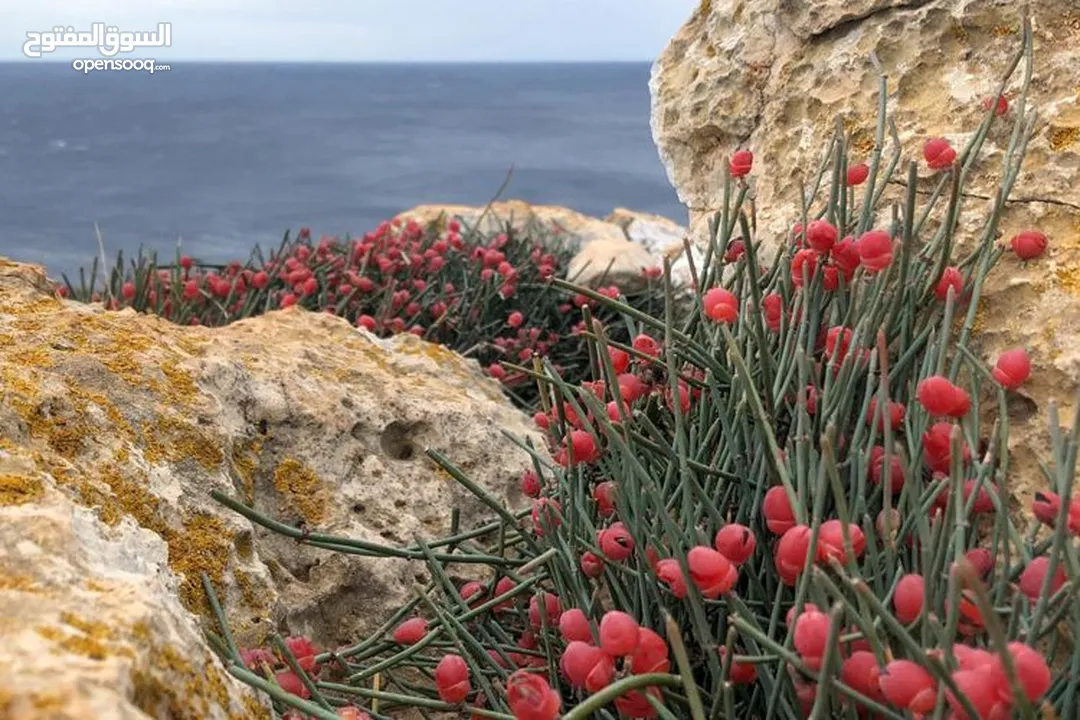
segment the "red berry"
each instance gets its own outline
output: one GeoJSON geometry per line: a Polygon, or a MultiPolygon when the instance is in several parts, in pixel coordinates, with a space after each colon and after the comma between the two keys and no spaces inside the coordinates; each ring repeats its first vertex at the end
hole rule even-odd
{"type": "Polygon", "coordinates": [[[575,430],[570,433],[571,444],[574,455],[574,459],[578,462],[588,463],[594,461],[600,456],[594,441],[592,435],[585,431],[575,430]]]}
{"type": "Polygon", "coordinates": [[[539,536],[544,536],[548,530],[553,531],[562,524],[561,505],[555,500],[550,498],[542,497],[534,500],[531,516],[534,532],[539,536]]]}
{"type": "Polygon", "coordinates": [[[506,682],[507,702],[516,720],[556,720],[559,714],[561,700],[558,693],[552,689],[545,677],[523,670],[519,670],[510,675],[506,682]]]}
{"type": "Polygon", "coordinates": [[[637,645],[630,658],[630,672],[636,675],[652,673],[664,673],[668,671],[670,663],[668,646],[665,640],[653,630],[643,627],[639,629],[637,645]]]}
{"type": "Polygon", "coordinates": [[[1040,491],[1035,494],[1032,506],[1032,510],[1035,517],[1044,524],[1054,528],[1061,504],[1061,498],[1055,493],[1047,491],[1040,491]]]}
{"type": "Polygon", "coordinates": [[[889,234],[883,231],[873,230],[863,234],[856,242],[861,264],[870,272],[878,272],[889,266],[893,259],[893,241],[889,234]]]}
{"type": "Polygon", "coordinates": [[[639,334],[632,340],[632,347],[638,352],[651,357],[656,357],[659,353],[659,344],[655,339],[648,335],[644,334],[639,334]]]}
{"type": "Polygon", "coordinates": [[[422,618],[413,618],[402,623],[393,631],[393,639],[396,643],[404,645],[412,645],[424,638],[427,633],[428,625],[427,621],[422,618]]]}
{"type": "Polygon", "coordinates": [[[735,523],[731,523],[721,528],[716,534],[714,541],[714,548],[734,564],[741,564],[751,557],[755,549],[756,539],[751,530],[746,526],[735,523]]]}
{"type": "Polygon", "coordinates": [[[774,553],[775,565],[782,582],[790,586],[794,586],[805,568],[812,532],[809,527],[802,525],[795,525],[786,531],[777,543],[774,553]]]}
{"type": "MultiPolygon", "coordinates": [[[[1035,703],[1049,690],[1052,683],[1052,675],[1045,658],[1039,651],[1019,642],[1012,642],[1007,645],[1008,651],[1011,655],[1019,684],[1025,695],[1030,702],[1035,703]]],[[[1010,703],[1013,699],[1010,686],[1006,684],[1000,687],[1006,698],[1010,703]]],[[[1000,663],[1000,659],[995,659],[995,663],[1000,663]]],[[[1002,667],[1001,674],[1005,672],[1002,667]]]]}
{"type": "Polygon", "coordinates": [[[451,704],[458,704],[464,702],[471,690],[468,665],[462,657],[452,654],[448,654],[441,659],[435,670],[435,679],[437,692],[442,701],[451,704]]]}
{"type": "Polygon", "coordinates": [[[604,562],[602,558],[591,552],[588,551],[582,554],[580,561],[580,565],[583,572],[586,576],[593,578],[599,577],[602,573],[604,568],[604,562]]]}
{"type": "Polygon", "coordinates": [[[773,332],[779,332],[781,328],[783,310],[782,297],[776,293],[771,293],[763,298],[762,303],[767,327],[773,332]]]}
{"type": "Polygon", "coordinates": [[[739,307],[738,298],[732,293],[722,288],[712,288],[706,292],[703,298],[703,304],[705,315],[715,322],[731,324],[737,320],[739,307]]]}
{"type": "Polygon", "coordinates": [[[650,702],[648,696],[660,701],[661,697],[659,689],[654,686],[649,686],[644,692],[635,690],[629,691],[619,696],[615,701],[616,708],[620,715],[628,718],[641,719],[649,719],[658,717],[658,713],[655,708],[650,702]]]}
{"type": "Polygon", "coordinates": [[[735,565],[723,555],[710,547],[702,546],[694,546],[687,555],[687,563],[690,573],[690,578],[705,598],[714,600],[731,590],[738,578],[738,571],[735,565]]]}
{"type": "Polygon", "coordinates": [[[820,253],[826,253],[830,251],[838,239],[838,232],[837,228],[826,220],[816,220],[809,223],[806,229],[806,242],[812,249],[820,253]]]}
{"type": "MultiPolygon", "coordinates": [[[[931,426],[922,436],[924,455],[926,463],[932,471],[946,473],[950,472],[950,439],[953,425],[946,422],[940,422],[931,426]]],[[[962,441],[962,456],[965,463],[971,460],[970,448],[962,441]]]]}
{"type": "Polygon", "coordinates": [[[298,675],[290,671],[282,671],[275,674],[275,680],[282,690],[290,694],[306,699],[310,697],[310,692],[298,675]]]}
{"type": "Polygon", "coordinates": [[[592,632],[588,618],[580,608],[570,608],[563,612],[559,619],[559,628],[560,634],[566,642],[577,641],[589,643],[593,641],[592,632]]]}
{"type": "Polygon", "coordinates": [[[669,589],[676,598],[681,599],[685,598],[687,593],[687,585],[678,561],[672,558],[657,561],[654,569],[659,579],[668,585],[669,589]]]}
{"type": "Polygon", "coordinates": [[[950,382],[946,377],[936,375],[924,379],[918,384],[916,394],[919,401],[930,415],[960,418],[967,414],[970,408],[970,396],[966,391],[950,382]]]}
{"type": "Polygon", "coordinates": [[[1015,255],[1021,260],[1030,260],[1041,256],[1045,251],[1048,245],[1048,239],[1046,235],[1038,231],[1028,230],[1020,233],[1011,238],[1010,244],[1015,255]]]}
{"type": "Polygon", "coordinates": [[[612,610],[608,612],[602,617],[599,629],[599,645],[605,652],[614,657],[629,655],[635,651],[639,642],[639,626],[636,620],[630,615],[624,612],[612,610]]]}
{"type": "Polygon", "coordinates": [[[791,506],[789,497],[784,486],[773,486],[765,494],[762,505],[762,511],[765,517],[768,529],[775,534],[782,535],[796,524],[795,514],[791,506]]]}
{"type": "Polygon", "coordinates": [[[730,173],[733,178],[739,178],[745,176],[751,171],[754,157],[751,151],[747,150],[738,150],[732,155],[729,165],[730,173]]]}
{"type": "Polygon", "coordinates": [[[507,325],[512,328],[520,327],[524,321],[523,313],[516,311],[510,313],[507,319],[507,325]]]}
{"type": "Polygon", "coordinates": [[[610,684],[614,676],[614,663],[610,655],[600,648],[583,641],[572,641],[566,647],[560,659],[560,670],[573,687],[586,690],[590,692],[596,692],[610,684]]]}
{"type": "Polygon", "coordinates": [[[1031,375],[1031,362],[1026,350],[1019,348],[1001,353],[991,373],[993,378],[1007,390],[1014,390],[1024,383],[1031,375]]]}
{"type": "Polygon", "coordinates": [[[126,300],[130,300],[134,298],[136,291],[135,284],[129,281],[124,283],[121,289],[121,294],[126,300]]]}
{"type": "MultiPolygon", "coordinates": [[[[1018,584],[1021,592],[1033,602],[1037,601],[1041,595],[1044,582],[1048,572],[1050,561],[1048,557],[1040,556],[1032,559],[1020,576],[1018,584]]],[[[1063,586],[1067,579],[1060,560],[1047,590],[1050,596],[1054,594],[1063,586]]]]}
{"type": "Polygon", "coordinates": [[[819,670],[828,644],[830,624],[830,619],[828,615],[818,611],[810,610],[804,612],[796,618],[793,639],[793,645],[803,661],[812,670],[819,670]]]}
{"type": "Polygon", "coordinates": [[[853,335],[852,329],[840,326],[836,326],[829,329],[826,334],[825,355],[826,359],[835,360],[836,365],[842,363],[848,352],[853,335]]]}
{"type": "Polygon", "coordinates": [[[843,663],[841,667],[840,678],[845,684],[867,697],[878,702],[885,700],[880,688],[880,670],[874,653],[860,650],[852,653],[843,663]]]}
{"type": "Polygon", "coordinates": [[[941,277],[935,289],[935,297],[939,300],[943,302],[947,300],[949,289],[952,288],[954,300],[958,299],[963,287],[963,277],[959,269],[953,265],[945,268],[941,277]]]}
{"type": "Polygon", "coordinates": [[[486,587],[481,583],[477,581],[471,581],[464,584],[460,590],[460,595],[465,602],[469,603],[473,600],[480,600],[486,592],[486,587]]]}
{"type": "MultiPolygon", "coordinates": [[[[869,468],[870,479],[876,485],[882,484],[886,477],[885,458],[886,454],[884,446],[875,446],[871,449],[869,468]]],[[[900,493],[905,483],[904,467],[897,453],[893,452],[890,457],[889,470],[889,492],[894,495],[900,493]]]]}
{"type": "Polygon", "coordinates": [[[859,163],[848,167],[846,180],[848,186],[856,186],[860,185],[866,181],[869,175],[869,166],[865,163],[859,163]]]}
{"type": "MultiPolygon", "coordinates": [[[[730,665],[729,677],[731,682],[736,685],[747,685],[753,683],[757,677],[756,666],[752,663],[738,661],[733,658],[730,665]]],[[[722,661],[726,658],[727,649],[724,645],[719,648],[720,657],[722,661]]]]}
{"type": "Polygon", "coordinates": [[[879,685],[885,698],[894,706],[908,710],[913,713],[931,713],[936,703],[937,687],[932,675],[920,665],[908,660],[896,660],[887,664],[880,675],[879,685]]]}
{"type": "Polygon", "coordinates": [[[938,170],[950,167],[955,160],[957,155],[955,150],[951,146],[948,140],[939,137],[927,140],[923,147],[923,155],[929,168],[938,170]]]}
{"type": "Polygon", "coordinates": [[[549,627],[555,627],[562,611],[560,602],[557,596],[547,592],[543,592],[538,595],[533,595],[530,600],[529,609],[529,617],[531,625],[535,628],[540,629],[544,623],[549,627]],[[543,606],[543,615],[541,615],[541,602],[543,606]]]}
{"type": "Polygon", "coordinates": [[[314,670],[316,666],[315,656],[318,654],[318,650],[308,637],[300,636],[291,636],[284,639],[285,645],[297,660],[301,668],[306,672],[310,672],[314,670]]]}
{"type": "Polygon", "coordinates": [[[521,491],[527,496],[533,498],[538,498],[542,490],[541,482],[538,475],[533,471],[527,471],[522,474],[519,483],[521,491]]]}
{"type": "Polygon", "coordinates": [[[797,251],[792,260],[790,268],[793,284],[797,287],[803,287],[804,282],[813,280],[816,269],[818,254],[815,250],[807,248],[797,251]]]}
{"type": "MultiPolygon", "coordinates": [[[[895,402],[890,400],[886,411],[891,429],[895,431],[902,428],[906,414],[906,407],[903,403],[895,402]]],[[[877,417],[877,428],[880,433],[884,433],[884,418],[878,417],[877,408],[877,397],[872,397],[870,401],[867,417],[867,422],[870,423],[874,422],[874,418],[877,417]]]]}
{"type": "MultiPolygon", "coordinates": [[[[822,523],[819,532],[817,551],[817,560],[821,563],[826,563],[833,558],[842,564],[848,563],[848,559],[844,537],[844,527],[842,521],[835,519],[822,523]]],[[[855,558],[860,557],[865,549],[865,535],[859,526],[855,524],[848,524],[847,529],[855,558]]]]}
{"type": "Polygon", "coordinates": [[[615,562],[622,562],[631,556],[635,546],[633,538],[622,522],[616,522],[611,527],[598,531],[597,542],[605,557],[615,562]]]}
{"type": "Polygon", "coordinates": [[[745,243],[741,240],[732,240],[728,245],[723,257],[725,263],[731,264],[737,262],[745,253],[745,243]]]}
{"type": "Polygon", "coordinates": [[[909,574],[902,577],[897,584],[893,597],[893,603],[897,619],[905,625],[909,625],[921,615],[923,609],[925,596],[925,580],[920,574],[909,574]]]}
{"type": "Polygon", "coordinates": [[[1009,109],[1009,104],[1004,95],[999,95],[996,100],[994,98],[990,97],[984,99],[983,104],[984,109],[989,110],[993,107],[994,109],[995,115],[1000,116],[1006,115],[1009,109]]]}
{"type": "Polygon", "coordinates": [[[182,256],[180,259],[180,266],[185,270],[190,270],[194,265],[194,261],[192,257],[186,256],[182,256]]]}
{"type": "Polygon", "coordinates": [[[612,515],[615,510],[615,497],[616,487],[614,482],[607,480],[596,485],[593,490],[593,497],[597,504],[598,508],[598,512],[601,517],[607,517],[612,515]]]}
{"type": "Polygon", "coordinates": [[[629,353],[617,348],[609,347],[608,351],[615,373],[618,374],[624,373],[629,367],[631,358],[629,353]]]}

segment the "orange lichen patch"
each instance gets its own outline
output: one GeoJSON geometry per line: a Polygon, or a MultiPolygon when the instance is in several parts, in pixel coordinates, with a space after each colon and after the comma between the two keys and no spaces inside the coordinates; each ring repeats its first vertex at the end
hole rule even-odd
{"type": "Polygon", "coordinates": [[[0,474],[0,506],[13,505],[20,505],[38,500],[44,495],[44,486],[40,477],[24,475],[18,475],[0,474]]]}
{"type": "Polygon", "coordinates": [[[114,589],[110,585],[106,584],[92,578],[88,578],[84,583],[84,588],[92,592],[99,593],[105,593],[110,592],[114,589]]]}
{"type": "Polygon", "coordinates": [[[44,297],[37,297],[28,301],[22,301],[18,299],[6,298],[3,307],[3,314],[14,315],[34,315],[44,313],[54,313],[64,308],[61,302],[54,298],[44,297]]]}
{"type": "Polygon", "coordinates": [[[199,389],[191,374],[179,368],[176,360],[166,360],[159,365],[159,369],[165,377],[163,392],[166,400],[171,401],[173,405],[188,405],[199,393],[199,389]]]}
{"type": "Polygon", "coordinates": [[[1051,125],[1048,130],[1048,140],[1051,150],[1056,151],[1062,151],[1069,148],[1077,142],[1080,138],[1080,127],[1070,126],[1057,126],[1051,125]]]}
{"type": "Polygon", "coordinates": [[[35,629],[38,634],[56,644],[60,649],[71,654],[83,656],[95,660],[103,660],[111,654],[127,657],[134,657],[134,653],[129,646],[116,646],[110,642],[114,637],[110,634],[104,634],[101,628],[108,629],[100,624],[81,623],[81,626],[71,625],[68,620],[79,620],[73,616],[66,614],[62,620],[80,632],[71,633],[52,626],[40,626],[35,629]]]}
{"type": "Polygon", "coordinates": [[[999,38],[1017,34],[1019,30],[1016,26],[1006,23],[997,25],[991,29],[991,34],[995,37],[999,38]]]}
{"type": "Polygon", "coordinates": [[[326,517],[329,498],[327,488],[314,471],[302,463],[292,458],[284,458],[274,471],[274,486],[284,500],[285,509],[296,511],[308,523],[317,524],[322,522],[326,517]]]}
{"type": "Polygon", "coordinates": [[[262,442],[257,437],[240,442],[234,443],[231,452],[231,457],[234,470],[239,477],[245,502],[250,503],[254,502],[254,480],[255,472],[258,462],[258,454],[261,450],[262,442]]]}
{"type": "Polygon", "coordinates": [[[44,591],[41,587],[32,577],[24,575],[17,575],[4,571],[0,576],[0,591],[13,591],[36,594],[44,591]]]}
{"type": "Polygon", "coordinates": [[[22,366],[38,368],[48,368],[53,366],[55,362],[50,353],[42,348],[21,348],[7,354],[6,361],[22,366]]]}
{"type": "MultiPolygon", "coordinates": [[[[168,527],[159,514],[161,500],[149,490],[146,476],[141,474],[136,477],[125,475],[121,467],[115,464],[104,464],[99,471],[99,478],[112,492],[111,497],[107,496],[103,504],[103,521],[115,520],[116,523],[124,516],[130,516],[142,526],[160,534],[168,532],[168,527]]],[[[85,486],[80,488],[86,496],[87,492],[85,486]]]]}
{"type": "Polygon", "coordinates": [[[1060,267],[1056,272],[1056,278],[1060,287],[1064,290],[1075,296],[1080,297],[1080,263],[1074,263],[1060,267]]]}
{"type": "Polygon", "coordinates": [[[205,572],[217,589],[221,591],[233,543],[233,533],[228,530],[220,518],[207,514],[199,514],[187,519],[181,532],[169,531],[164,533],[169,549],[169,565],[175,572],[184,575],[179,594],[181,601],[189,610],[206,613],[209,609],[201,583],[201,573],[205,572]]]}
{"type": "Polygon", "coordinates": [[[153,422],[144,425],[142,431],[142,442],[145,449],[144,456],[148,462],[155,463],[163,461],[180,462],[187,459],[193,459],[209,471],[219,467],[225,458],[221,449],[210,434],[193,424],[174,416],[162,415],[153,422]]]}
{"type": "Polygon", "coordinates": [[[172,647],[152,644],[146,657],[151,658],[151,663],[134,669],[131,674],[134,690],[132,702],[151,717],[169,717],[178,720],[201,720],[210,714],[212,705],[228,711],[230,720],[261,720],[268,717],[268,712],[248,695],[238,710],[232,711],[233,702],[222,672],[211,657],[205,656],[200,668],[191,662],[172,647]]]}

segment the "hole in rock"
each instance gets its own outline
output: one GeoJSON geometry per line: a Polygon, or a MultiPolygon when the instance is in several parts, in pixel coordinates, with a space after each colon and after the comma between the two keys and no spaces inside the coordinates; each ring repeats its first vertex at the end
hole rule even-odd
{"type": "Polygon", "coordinates": [[[365,434],[365,431],[363,423],[357,421],[352,427],[350,431],[350,435],[357,440],[362,440],[365,434]]]}
{"type": "Polygon", "coordinates": [[[384,453],[392,459],[402,461],[412,460],[417,454],[416,444],[413,440],[414,426],[395,421],[387,425],[383,430],[380,440],[381,447],[384,453]]]}
{"type": "Polygon", "coordinates": [[[259,434],[265,436],[268,432],[268,425],[267,420],[263,419],[258,421],[258,425],[257,426],[259,434]]]}
{"type": "Polygon", "coordinates": [[[1029,419],[1038,412],[1038,407],[1033,399],[1017,393],[1009,393],[1007,399],[1007,408],[1009,420],[1022,421],[1029,419]]]}
{"type": "Polygon", "coordinates": [[[363,513],[366,508],[362,503],[357,503],[352,506],[352,512],[357,513],[363,513]]]}

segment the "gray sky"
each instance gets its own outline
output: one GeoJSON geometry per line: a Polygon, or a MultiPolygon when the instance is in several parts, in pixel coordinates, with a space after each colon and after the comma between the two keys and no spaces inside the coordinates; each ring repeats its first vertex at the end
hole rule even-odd
{"type": "MultiPolygon", "coordinates": [[[[418,61],[653,60],[671,36],[688,17],[699,0],[0,0],[0,60],[27,60],[21,51],[29,31],[50,31],[54,25],[72,25],[77,30],[89,31],[95,21],[117,26],[120,31],[152,31],[160,21],[172,23],[172,48],[130,52],[126,57],[152,57],[159,60],[418,61]]],[[[94,50],[57,49],[50,57],[54,60],[102,57],[94,50]]]]}

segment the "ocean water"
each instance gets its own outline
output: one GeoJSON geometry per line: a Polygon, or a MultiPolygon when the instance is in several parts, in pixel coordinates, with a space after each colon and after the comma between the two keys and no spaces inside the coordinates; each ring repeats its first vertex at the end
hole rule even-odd
{"type": "Polygon", "coordinates": [[[601,217],[618,205],[683,219],[684,213],[667,181],[649,132],[648,64],[518,65],[173,64],[169,73],[105,72],[83,76],[64,63],[0,63],[0,255],[46,264],[52,276],[88,264],[97,251],[93,223],[100,225],[110,262],[116,250],[134,251],[140,244],[172,257],[178,237],[187,253],[211,262],[245,258],[253,245],[275,246],[285,230],[308,226],[317,234],[359,234],[400,211],[421,203],[485,204],[497,191],[512,165],[515,172],[504,196],[566,206],[601,217]]]}

